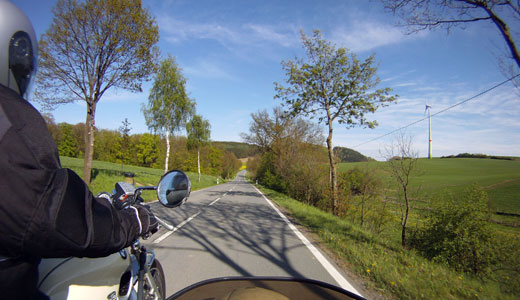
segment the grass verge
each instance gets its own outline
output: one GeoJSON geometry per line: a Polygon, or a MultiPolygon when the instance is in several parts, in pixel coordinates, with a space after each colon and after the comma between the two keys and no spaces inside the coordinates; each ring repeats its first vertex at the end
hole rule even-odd
{"type": "MultiPolygon", "coordinates": [[[[117,164],[100,161],[93,161],[92,174],[92,180],[89,187],[94,195],[103,191],[111,192],[114,188],[115,182],[124,181],[123,173],[128,172],[134,173],[134,178],[136,186],[157,185],[163,173],[163,170],[157,169],[117,164]]],[[[198,173],[186,172],[190,179],[192,186],[192,190],[196,190],[216,185],[217,178],[213,176],[202,174],[200,184],[198,181],[198,173]]],[[[67,157],[60,157],[63,168],[68,168],[72,170],[82,177],[83,171],[83,159],[67,157]]],[[[141,196],[147,201],[152,201],[157,199],[155,192],[146,192],[141,196]]]]}
{"type": "Polygon", "coordinates": [[[304,204],[278,192],[258,186],[266,196],[289,211],[293,218],[319,236],[320,242],[329,248],[350,270],[358,275],[369,289],[375,289],[387,296],[398,299],[518,299],[517,296],[502,293],[496,282],[484,281],[466,274],[457,273],[446,266],[434,263],[425,259],[412,250],[403,250],[400,245],[394,241],[384,239],[360,228],[347,220],[339,218],[308,205],[304,204]]]}

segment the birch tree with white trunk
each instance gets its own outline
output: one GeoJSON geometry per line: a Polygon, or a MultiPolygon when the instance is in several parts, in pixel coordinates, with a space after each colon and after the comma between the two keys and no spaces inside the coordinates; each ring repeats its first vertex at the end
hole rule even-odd
{"type": "Polygon", "coordinates": [[[170,56],[161,62],[154,79],[154,83],[149,96],[147,104],[142,106],[142,109],[148,128],[154,132],[164,134],[166,141],[166,152],[164,173],[168,172],[168,167],[170,151],[170,136],[184,127],[187,121],[194,111],[195,105],[195,101],[190,99],[186,91],[186,80],[179,66],[177,65],[174,57],[170,56]]]}

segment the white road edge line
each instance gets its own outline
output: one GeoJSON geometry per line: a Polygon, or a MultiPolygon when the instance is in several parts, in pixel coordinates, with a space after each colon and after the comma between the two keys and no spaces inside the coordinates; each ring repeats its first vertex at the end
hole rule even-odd
{"type": "Polygon", "coordinates": [[[174,228],[172,231],[169,231],[164,234],[155,240],[154,241],[154,242],[152,243],[157,244],[161,242],[176,231],[189,222],[196,217],[202,212],[200,211],[198,212],[187,219],[185,220],[174,228]]]}
{"type": "Polygon", "coordinates": [[[362,296],[360,292],[355,289],[320,252],[317,249],[290,221],[265,195],[253,185],[255,189],[268,203],[279,215],[288,225],[289,227],[302,242],[310,251],[322,265],[326,270],[340,286],[340,287],[344,289],[362,296]]]}

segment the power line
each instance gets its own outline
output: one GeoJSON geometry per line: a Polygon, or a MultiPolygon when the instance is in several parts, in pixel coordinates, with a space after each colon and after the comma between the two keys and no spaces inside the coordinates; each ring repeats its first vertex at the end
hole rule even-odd
{"type": "MultiPolygon", "coordinates": [[[[520,74],[518,74],[492,87],[469,98],[448,107],[431,115],[431,117],[433,117],[457,106],[467,102],[485,94],[491,91],[520,76],[520,74]]],[[[362,143],[355,146],[352,148],[356,148],[358,147],[374,141],[387,136],[394,133],[423,121],[427,119],[429,117],[425,117],[419,120],[418,120],[400,128],[387,133],[362,143]]]]}

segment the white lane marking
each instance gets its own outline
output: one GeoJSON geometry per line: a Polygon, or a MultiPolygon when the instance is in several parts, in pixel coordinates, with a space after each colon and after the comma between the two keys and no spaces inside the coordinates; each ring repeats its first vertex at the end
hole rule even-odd
{"type": "Polygon", "coordinates": [[[340,286],[340,287],[344,289],[362,296],[360,292],[355,289],[320,252],[317,249],[290,221],[264,194],[253,185],[256,191],[263,196],[263,197],[268,203],[288,225],[289,227],[296,235],[322,265],[326,270],[340,286]]]}
{"type": "Polygon", "coordinates": [[[202,212],[200,211],[198,212],[187,219],[185,220],[174,228],[172,231],[169,231],[164,234],[155,240],[154,241],[153,243],[156,244],[160,243],[162,241],[186,224],[196,217],[202,212]]]}
{"type": "Polygon", "coordinates": [[[221,199],[222,198],[218,198],[216,199],[209,204],[209,206],[213,205],[215,203],[221,199]]]}

